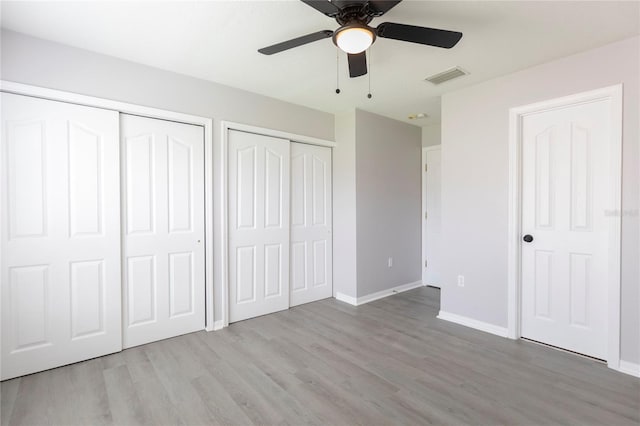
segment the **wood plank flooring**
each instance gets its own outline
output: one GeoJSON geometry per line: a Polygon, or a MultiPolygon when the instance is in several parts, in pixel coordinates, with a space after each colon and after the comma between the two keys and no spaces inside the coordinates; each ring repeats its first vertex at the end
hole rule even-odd
{"type": "Polygon", "coordinates": [[[331,299],[296,307],[287,311],[237,323],[219,332],[199,332],[130,349],[115,354],[1,383],[2,425],[142,425],[249,425],[254,424],[303,425],[416,425],[420,424],[531,425],[555,424],[634,425],[640,424],[640,380],[608,369],[601,363],[523,341],[512,341],[438,320],[439,292],[434,288],[421,288],[354,308],[331,299]]]}

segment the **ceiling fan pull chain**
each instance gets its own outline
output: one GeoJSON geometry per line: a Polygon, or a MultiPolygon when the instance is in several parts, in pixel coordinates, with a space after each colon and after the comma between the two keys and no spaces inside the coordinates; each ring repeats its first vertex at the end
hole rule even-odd
{"type": "Polygon", "coordinates": [[[336,94],[340,94],[339,83],[339,51],[340,50],[336,49],[336,90],[336,94]]]}
{"type": "Polygon", "coordinates": [[[367,98],[370,99],[372,98],[371,89],[371,84],[372,64],[372,50],[370,47],[367,52],[368,54],[369,71],[368,74],[368,91],[367,98]]]}

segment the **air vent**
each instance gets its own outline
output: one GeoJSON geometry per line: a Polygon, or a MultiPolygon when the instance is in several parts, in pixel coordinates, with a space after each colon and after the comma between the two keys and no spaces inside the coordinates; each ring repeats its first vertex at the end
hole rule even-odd
{"type": "Polygon", "coordinates": [[[458,67],[452,68],[439,73],[426,78],[425,80],[430,82],[433,84],[438,85],[450,80],[461,77],[468,74],[467,72],[458,67]]]}

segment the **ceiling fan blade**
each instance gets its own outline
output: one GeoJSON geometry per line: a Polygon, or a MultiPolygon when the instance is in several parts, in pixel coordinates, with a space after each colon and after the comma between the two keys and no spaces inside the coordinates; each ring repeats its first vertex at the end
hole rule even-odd
{"type": "Polygon", "coordinates": [[[403,0],[369,0],[368,4],[371,11],[374,12],[374,16],[377,17],[381,16],[387,12],[401,2],[403,0]]]}
{"type": "Polygon", "coordinates": [[[383,38],[387,38],[416,43],[444,48],[451,48],[456,45],[461,38],[463,34],[459,32],[430,28],[402,24],[392,23],[382,23],[377,28],[377,35],[383,38]]]}
{"type": "Polygon", "coordinates": [[[367,74],[367,69],[366,54],[367,53],[363,52],[358,54],[347,54],[348,58],[349,72],[351,78],[362,76],[367,74]]]}
{"type": "Polygon", "coordinates": [[[334,31],[328,30],[323,30],[313,33],[309,34],[296,38],[283,42],[259,49],[258,52],[266,55],[270,55],[303,45],[316,41],[327,38],[331,37],[334,31]]]}
{"type": "Polygon", "coordinates": [[[324,14],[329,17],[334,17],[338,15],[341,10],[336,6],[330,2],[326,0],[301,0],[302,2],[324,14]]]}

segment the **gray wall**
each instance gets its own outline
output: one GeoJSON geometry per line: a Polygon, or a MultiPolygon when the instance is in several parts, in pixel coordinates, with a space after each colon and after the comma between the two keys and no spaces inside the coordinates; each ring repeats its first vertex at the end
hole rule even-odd
{"type": "Polygon", "coordinates": [[[623,169],[623,210],[627,212],[622,218],[622,336],[621,359],[631,362],[640,363],[640,304],[639,195],[640,191],[639,114],[640,39],[635,37],[489,81],[445,95],[442,99],[442,188],[443,273],[442,310],[503,327],[507,327],[508,137],[510,108],[621,83],[624,87],[623,169]],[[456,287],[457,274],[465,274],[465,287],[456,287]]]}
{"type": "Polygon", "coordinates": [[[215,291],[214,295],[216,320],[220,319],[221,264],[220,259],[221,241],[222,221],[220,215],[222,192],[219,184],[221,177],[221,161],[220,122],[226,120],[330,140],[334,140],[334,116],[329,114],[237,89],[99,54],[3,30],[1,34],[1,64],[0,73],[3,80],[11,81],[185,113],[214,118],[214,281],[215,291]]]}
{"type": "Polygon", "coordinates": [[[438,122],[438,124],[434,124],[422,127],[422,147],[435,146],[441,144],[441,126],[438,122]]]}
{"type": "Polygon", "coordinates": [[[1,38],[1,79],[104,98],[213,118],[217,121],[226,120],[332,140],[334,136],[334,119],[333,115],[238,89],[135,63],[31,37],[2,29],[1,38]]]}
{"type": "Polygon", "coordinates": [[[361,297],[379,291],[421,280],[421,129],[415,126],[356,109],[355,129],[356,143],[355,162],[356,166],[357,240],[357,296],[361,297]],[[393,257],[393,266],[388,268],[388,257],[393,257]]]}

